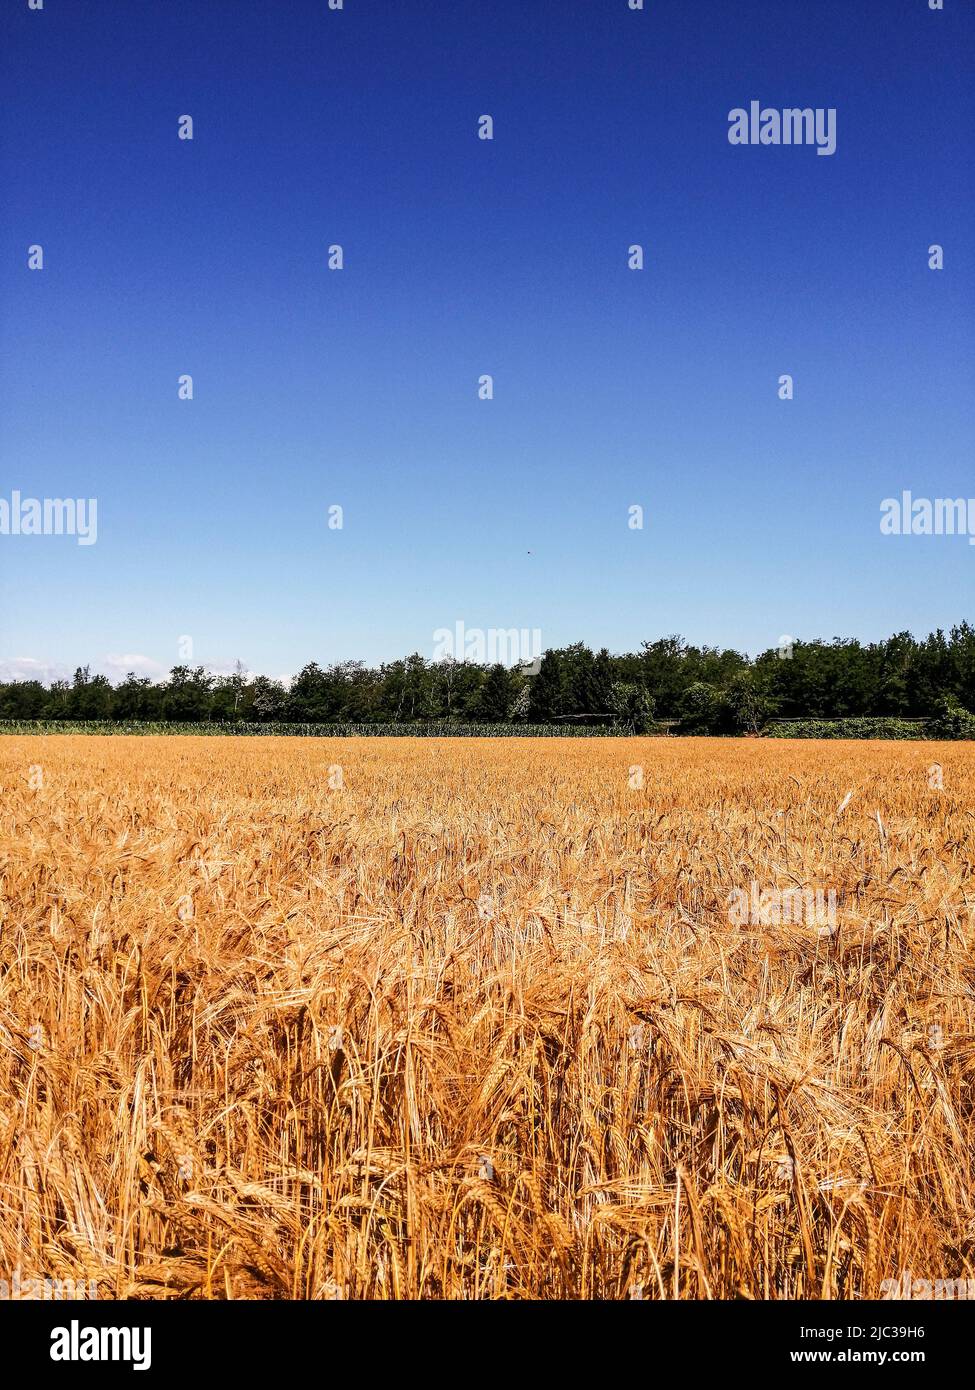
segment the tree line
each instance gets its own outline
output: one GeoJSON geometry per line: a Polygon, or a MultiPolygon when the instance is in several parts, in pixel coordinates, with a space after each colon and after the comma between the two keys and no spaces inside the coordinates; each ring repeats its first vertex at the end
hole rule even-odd
{"type": "Polygon", "coordinates": [[[963,621],[947,634],[940,630],[920,640],[905,631],[871,645],[848,639],[797,641],[766,650],[752,660],[738,651],[689,644],[676,635],[642,643],[638,652],[614,654],[579,643],[545,651],[537,668],[426,659],[419,653],[372,668],[356,660],[327,665],[310,662],[288,683],[248,674],[240,665],[232,675],[216,676],[201,667],[176,665],[164,682],[130,672],[114,686],[105,676],[80,667],[71,681],[18,680],[0,685],[0,719],[369,724],[451,722],[610,725],[627,732],[643,733],[662,721],[684,734],[755,734],[774,719],[834,719],[864,717],[940,719],[975,709],[975,628],[963,621]]]}

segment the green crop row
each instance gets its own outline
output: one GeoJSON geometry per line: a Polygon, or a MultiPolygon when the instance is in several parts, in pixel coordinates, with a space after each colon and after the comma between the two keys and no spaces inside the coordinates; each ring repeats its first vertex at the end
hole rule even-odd
{"type": "Polygon", "coordinates": [[[554,725],[522,723],[376,723],[366,724],[215,722],[40,720],[0,720],[0,734],[182,735],[233,736],[343,737],[604,737],[618,735],[619,731],[607,726],[554,725]]]}

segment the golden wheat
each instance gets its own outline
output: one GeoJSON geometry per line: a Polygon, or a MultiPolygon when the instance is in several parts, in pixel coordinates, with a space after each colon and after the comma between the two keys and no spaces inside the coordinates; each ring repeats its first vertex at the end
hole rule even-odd
{"type": "Polygon", "coordinates": [[[0,746],[0,1274],[96,1280],[100,1297],[295,1298],[869,1298],[905,1268],[932,1278],[975,1275],[973,857],[974,751],[962,745],[675,740],[343,740],[5,737],[0,746]],[[831,920],[764,910],[763,921],[729,911],[730,894],[800,889],[835,893],[831,920]]]}

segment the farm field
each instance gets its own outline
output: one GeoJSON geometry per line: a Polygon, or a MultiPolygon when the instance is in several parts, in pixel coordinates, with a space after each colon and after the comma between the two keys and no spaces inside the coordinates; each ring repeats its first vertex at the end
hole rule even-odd
{"type": "Polygon", "coordinates": [[[676,739],[347,739],[7,737],[0,741],[0,1263],[25,1278],[95,1281],[99,1298],[452,1299],[854,1299],[883,1296],[885,1279],[975,1277],[975,879],[975,748],[965,744],[676,739]]]}

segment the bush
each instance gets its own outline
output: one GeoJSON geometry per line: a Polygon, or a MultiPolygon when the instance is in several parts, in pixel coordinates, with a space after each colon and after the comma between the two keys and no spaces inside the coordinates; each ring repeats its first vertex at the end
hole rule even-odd
{"type": "Polygon", "coordinates": [[[763,730],[766,736],[789,738],[822,739],[892,739],[915,740],[931,737],[927,721],[916,721],[883,717],[854,717],[831,720],[813,719],[780,721],[770,724],[763,730]]]}
{"type": "Polygon", "coordinates": [[[929,737],[946,740],[965,739],[975,739],[975,717],[952,696],[948,695],[937,702],[935,717],[930,721],[927,732],[929,737]]]}

